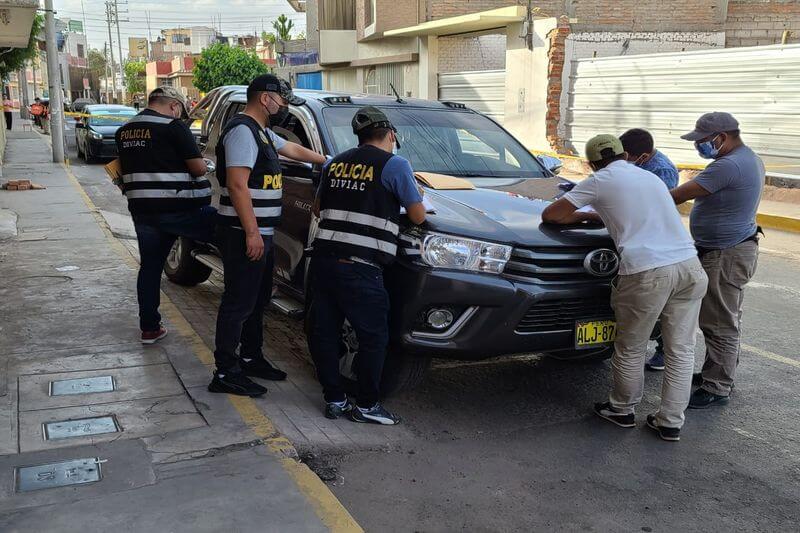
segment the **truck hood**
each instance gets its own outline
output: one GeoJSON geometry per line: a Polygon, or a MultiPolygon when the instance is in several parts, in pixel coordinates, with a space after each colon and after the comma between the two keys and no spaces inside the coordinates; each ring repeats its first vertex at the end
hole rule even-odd
{"type": "Polygon", "coordinates": [[[426,228],[433,231],[473,238],[528,247],[539,246],[614,246],[607,232],[603,227],[582,224],[570,226],[557,226],[541,223],[541,212],[562,192],[557,185],[568,181],[558,177],[521,179],[517,178],[469,178],[476,187],[474,190],[441,190],[425,189],[426,197],[434,207],[436,213],[429,213],[426,219],[426,228]]]}

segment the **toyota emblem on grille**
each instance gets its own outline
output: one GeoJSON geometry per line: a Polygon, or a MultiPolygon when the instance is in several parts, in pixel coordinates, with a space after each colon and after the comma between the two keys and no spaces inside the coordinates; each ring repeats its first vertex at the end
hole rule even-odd
{"type": "Polygon", "coordinates": [[[617,272],[619,265],[619,259],[618,255],[615,251],[608,249],[599,249],[593,251],[586,255],[583,264],[586,271],[593,276],[601,277],[613,275],[617,272]]]}

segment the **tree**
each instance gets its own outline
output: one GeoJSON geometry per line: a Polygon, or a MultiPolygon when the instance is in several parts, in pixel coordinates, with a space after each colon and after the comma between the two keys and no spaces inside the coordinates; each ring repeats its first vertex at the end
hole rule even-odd
{"type": "Polygon", "coordinates": [[[195,64],[193,71],[194,85],[202,92],[208,92],[214,88],[223,85],[247,85],[254,78],[269,71],[266,65],[251,51],[221,43],[217,43],[204,50],[195,64]]]}
{"type": "Polygon", "coordinates": [[[138,60],[134,61],[129,61],[125,63],[124,67],[125,83],[129,93],[143,93],[145,90],[145,78],[146,62],[143,60],[138,60]]]}
{"type": "Polygon", "coordinates": [[[274,45],[276,41],[276,37],[274,33],[263,31],[261,35],[262,40],[265,46],[266,45],[274,45]]]}
{"type": "Polygon", "coordinates": [[[34,16],[31,28],[30,35],[27,47],[21,48],[0,47],[0,79],[5,79],[9,74],[18,70],[24,66],[25,62],[35,58],[38,52],[38,45],[36,37],[42,30],[44,23],[44,17],[40,13],[34,16]]]}
{"type": "Polygon", "coordinates": [[[91,72],[99,78],[106,76],[107,62],[105,55],[102,51],[94,49],[90,49],[88,53],[88,67],[91,72]]]}
{"type": "Polygon", "coordinates": [[[272,26],[275,31],[276,39],[283,41],[287,41],[291,40],[291,31],[294,26],[293,21],[289,20],[285,14],[281,14],[274,22],[273,20],[272,26]]]}

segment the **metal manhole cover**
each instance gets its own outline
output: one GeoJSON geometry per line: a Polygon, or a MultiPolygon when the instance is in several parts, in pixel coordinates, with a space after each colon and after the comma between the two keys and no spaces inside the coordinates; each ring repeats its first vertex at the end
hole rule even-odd
{"type": "Polygon", "coordinates": [[[43,423],[43,436],[45,440],[56,440],[60,439],[81,437],[100,434],[115,433],[121,431],[113,415],[89,418],[43,423]]]}
{"type": "Polygon", "coordinates": [[[97,458],[86,458],[48,464],[15,468],[16,492],[27,492],[70,485],[93,483],[101,480],[101,461],[97,458]]]}
{"type": "Polygon", "coordinates": [[[115,390],[115,384],[112,376],[99,376],[95,377],[81,378],[63,380],[51,381],[49,387],[49,396],[55,396],[94,393],[110,392],[115,390]]]}

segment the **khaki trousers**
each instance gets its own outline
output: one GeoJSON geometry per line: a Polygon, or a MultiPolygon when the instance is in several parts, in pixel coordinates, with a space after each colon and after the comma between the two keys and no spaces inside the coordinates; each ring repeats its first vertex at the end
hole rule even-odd
{"type": "Polygon", "coordinates": [[[692,258],[683,262],[629,275],[618,276],[612,285],[611,301],[617,321],[617,334],[612,362],[613,388],[609,398],[612,407],[622,413],[633,413],[643,394],[644,380],[644,365],[649,338],[660,316],[666,366],[662,384],[661,404],[656,416],[657,424],[664,427],[681,428],[684,421],[684,413],[689,401],[694,360],[696,332],[702,299],[706,292],[708,280],[698,258],[692,258]]]}
{"type": "Polygon", "coordinates": [[[704,254],[701,261],[709,279],[708,292],[703,300],[699,320],[700,327],[705,337],[706,353],[702,371],[703,381],[702,388],[714,394],[729,396],[739,361],[743,296],[744,288],[756,271],[758,256],[758,246],[756,242],[747,241],[727,249],[710,251],[704,254]]]}

